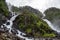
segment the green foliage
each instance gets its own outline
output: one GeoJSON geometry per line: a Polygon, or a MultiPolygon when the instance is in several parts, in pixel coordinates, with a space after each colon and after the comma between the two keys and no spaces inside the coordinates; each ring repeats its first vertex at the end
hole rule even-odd
{"type": "Polygon", "coordinates": [[[6,16],[8,16],[8,12],[9,14],[7,6],[5,2],[5,0],[0,0],[0,13],[2,13],[6,16]]]}
{"type": "Polygon", "coordinates": [[[47,33],[42,36],[47,37],[55,37],[57,35],[52,34],[54,33],[48,34],[47,33]]]}
{"type": "Polygon", "coordinates": [[[27,34],[28,33],[31,33],[33,31],[31,30],[33,29],[30,28],[26,29],[27,34]]]}
{"type": "Polygon", "coordinates": [[[28,34],[35,37],[47,37],[48,35],[45,34],[49,34],[49,38],[50,37],[54,37],[52,36],[55,35],[51,28],[50,28],[46,22],[41,19],[35,14],[27,10],[24,10],[22,14],[18,16],[17,22],[18,21],[19,22],[18,26],[19,24],[19,28],[28,34]],[[52,34],[53,32],[53,35],[52,34]]]}
{"type": "Polygon", "coordinates": [[[12,6],[12,11],[18,12],[19,13],[26,12],[30,12],[35,14],[41,18],[42,18],[43,15],[42,14],[40,11],[29,6],[24,6],[19,8],[12,6]]]}

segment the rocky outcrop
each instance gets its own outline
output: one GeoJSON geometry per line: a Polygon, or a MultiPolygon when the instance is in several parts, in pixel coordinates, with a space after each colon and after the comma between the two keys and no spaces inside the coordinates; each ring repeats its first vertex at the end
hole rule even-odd
{"type": "Polygon", "coordinates": [[[11,34],[7,32],[1,32],[0,30],[0,40],[22,40],[24,39],[20,38],[13,34],[11,34]]]}
{"type": "Polygon", "coordinates": [[[0,14],[0,26],[4,23],[5,23],[7,19],[4,15],[3,16],[1,12],[0,14]]]}

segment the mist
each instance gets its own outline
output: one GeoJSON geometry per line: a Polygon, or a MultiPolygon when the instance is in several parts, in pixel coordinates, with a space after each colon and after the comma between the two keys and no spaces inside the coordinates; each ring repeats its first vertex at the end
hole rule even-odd
{"type": "Polygon", "coordinates": [[[17,7],[26,6],[30,6],[41,11],[42,12],[43,12],[47,9],[51,7],[53,7],[60,8],[60,0],[15,0],[17,1],[13,0],[6,0],[6,2],[11,3],[9,4],[13,5],[17,7]]]}

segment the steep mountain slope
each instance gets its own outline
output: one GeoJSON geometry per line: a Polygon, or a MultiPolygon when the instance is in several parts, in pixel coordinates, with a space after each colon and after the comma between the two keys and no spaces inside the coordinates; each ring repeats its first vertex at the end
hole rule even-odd
{"type": "MultiPolygon", "coordinates": [[[[33,36],[33,37],[55,37],[56,36],[53,30],[48,26],[48,24],[41,19],[42,17],[41,15],[42,13],[38,11],[36,11],[36,9],[33,10],[33,8],[31,9],[31,7],[28,6],[26,6],[20,9],[22,9],[21,14],[16,18],[16,20],[14,21],[15,24],[14,25],[19,25],[17,26],[18,28],[19,29],[22,30],[23,32],[27,33],[28,36],[33,36]],[[30,10],[31,9],[31,10],[30,10]],[[32,11],[31,10],[32,10],[32,11]],[[41,16],[41,17],[40,16],[41,16]]],[[[15,8],[12,8],[15,9],[15,8]]],[[[13,10],[16,11],[16,10],[13,10]]]]}
{"type": "Polygon", "coordinates": [[[52,24],[55,26],[53,27],[59,31],[60,31],[60,9],[53,7],[52,7],[48,9],[44,12],[46,15],[46,17],[45,18],[52,22],[52,24]]]}
{"type": "Polygon", "coordinates": [[[57,20],[55,19],[59,20],[60,18],[60,9],[53,7],[50,8],[46,10],[45,10],[44,14],[45,12],[46,16],[45,18],[46,18],[51,21],[54,22],[54,20],[57,20]]]}

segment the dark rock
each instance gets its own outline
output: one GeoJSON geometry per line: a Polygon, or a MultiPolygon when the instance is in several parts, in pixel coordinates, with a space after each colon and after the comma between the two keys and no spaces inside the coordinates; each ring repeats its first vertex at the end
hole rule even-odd
{"type": "Polygon", "coordinates": [[[10,30],[6,27],[3,27],[6,33],[7,32],[10,30]]]}
{"type": "Polygon", "coordinates": [[[1,28],[0,27],[0,32],[5,32],[5,30],[1,28]]]}
{"type": "Polygon", "coordinates": [[[7,18],[10,20],[11,16],[12,18],[12,13],[10,11],[7,18]]]}
{"type": "Polygon", "coordinates": [[[47,40],[49,39],[44,39],[47,40]]]}
{"type": "Polygon", "coordinates": [[[52,38],[48,40],[54,40],[52,38]]]}
{"type": "Polygon", "coordinates": [[[10,25],[10,22],[7,22],[6,25],[10,25]]]}
{"type": "Polygon", "coordinates": [[[0,31],[4,32],[8,32],[10,30],[8,28],[3,25],[1,26],[4,26],[0,28],[0,31]]]}
{"type": "Polygon", "coordinates": [[[17,30],[13,28],[11,31],[13,34],[18,34],[18,31],[17,30]]]}
{"type": "Polygon", "coordinates": [[[24,38],[23,40],[25,40],[24,38]]]}

